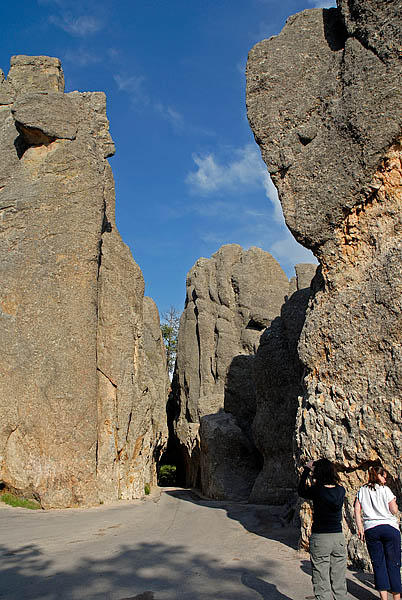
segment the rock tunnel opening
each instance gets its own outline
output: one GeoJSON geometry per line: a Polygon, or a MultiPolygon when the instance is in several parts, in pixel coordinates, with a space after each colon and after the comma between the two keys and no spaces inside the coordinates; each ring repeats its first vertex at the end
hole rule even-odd
{"type": "Polygon", "coordinates": [[[186,487],[186,469],[181,445],[174,431],[174,422],[178,415],[179,408],[172,390],[169,395],[166,410],[168,429],[168,441],[165,452],[161,456],[157,466],[158,480],[158,485],[162,487],[177,486],[186,487]]]}

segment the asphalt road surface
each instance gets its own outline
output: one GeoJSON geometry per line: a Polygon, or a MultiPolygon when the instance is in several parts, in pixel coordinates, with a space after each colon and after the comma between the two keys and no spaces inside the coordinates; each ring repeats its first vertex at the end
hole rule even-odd
{"type": "MultiPolygon", "coordinates": [[[[123,502],[95,508],[41,511],[12,508],[0,503],[0,598],[8,600],[297,600],[313,599],[308,554],[297,552],[297,530],[282,526],[279,511],[269,507],[201,500],[193,491],[172,488],[142,501],[123,502]]],[[[375,600],[376,596],[370,575],[348,572],[350,600],[375,600]]]]}

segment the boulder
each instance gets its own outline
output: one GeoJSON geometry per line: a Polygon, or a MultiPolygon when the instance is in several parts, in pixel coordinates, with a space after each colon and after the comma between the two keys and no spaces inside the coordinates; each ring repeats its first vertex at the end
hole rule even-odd
{"type": "Polygon", "coordinates": [[[201,488],[204,494],[210,498],[220,500],[247,501],[256,477],[261,467],[259,458],[254,445],[238,425],[234,416],[222,410],[215,414],[207,415],[201,418],[199,431],[200,439],[200,466],[201,488]]]}

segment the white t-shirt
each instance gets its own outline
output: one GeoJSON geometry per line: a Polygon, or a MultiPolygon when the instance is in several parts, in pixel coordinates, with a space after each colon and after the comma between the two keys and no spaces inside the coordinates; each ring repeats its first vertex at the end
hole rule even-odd
{"type": "Polygon", "coordinates": [[[357,497],[361,505],[363,513],[363,522],[364,530],[366,530],[379,525],[387,524],[399,529],[398,520],[391,512],[389,509],[389,502],[396,498],[390,489],[390,488],[384,485],[375,484],[375,488],[373,489],[366,485],[360,488],[358,492],[357,497]]]}

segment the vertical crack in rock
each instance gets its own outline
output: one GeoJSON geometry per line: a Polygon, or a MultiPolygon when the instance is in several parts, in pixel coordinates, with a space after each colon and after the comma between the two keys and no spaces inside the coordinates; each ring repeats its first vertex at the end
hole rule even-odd
{"type": "MultiPolygon", "coordinates": [[[[103,215],[102,222],[102,226],[99,238],[98,247],[98,269],[96,277],[97,285],[97,292],[96,315],[97,322],[96,337],[96,364],[97,372],[107,378],[112,385],[116,387],[99,367],[99,305],[101,293],[100,290],[100,277],[102,262],[102,252],[103,234],[105,229],[104,225],[107,220],[106,215],[106,200],[105,177],[105,167],[103,170],[103,181],[102,192],[103,204],[102,211],[103,215]]],[[[100,459],[101,439],[100,441],[102,416],[101,395],[100,390],[101,384],[98,376],[97,418],[97,428],[96,451],[96,475],[98,480],[101,473],[100,465],[99,464],[100,459]]],[[[103,502],[103,498],[99,499],[103,502]]]]}
{"type": "Polygon", "coordinates": [[[128,440],[129,436],[130,428],[133,412],[133,410],[131,410],[129,414],[128,423],[127,422],[126,439],[126,443],[128,440]]]}
{"type": "Polygon", "coordinates": [[[109,381],[113,388],[115,388],[117,391],[117,384],[112,381],[106,374],[101,371],[101,369],[97,368],[97,371],[100,373],[109,381]]]}

